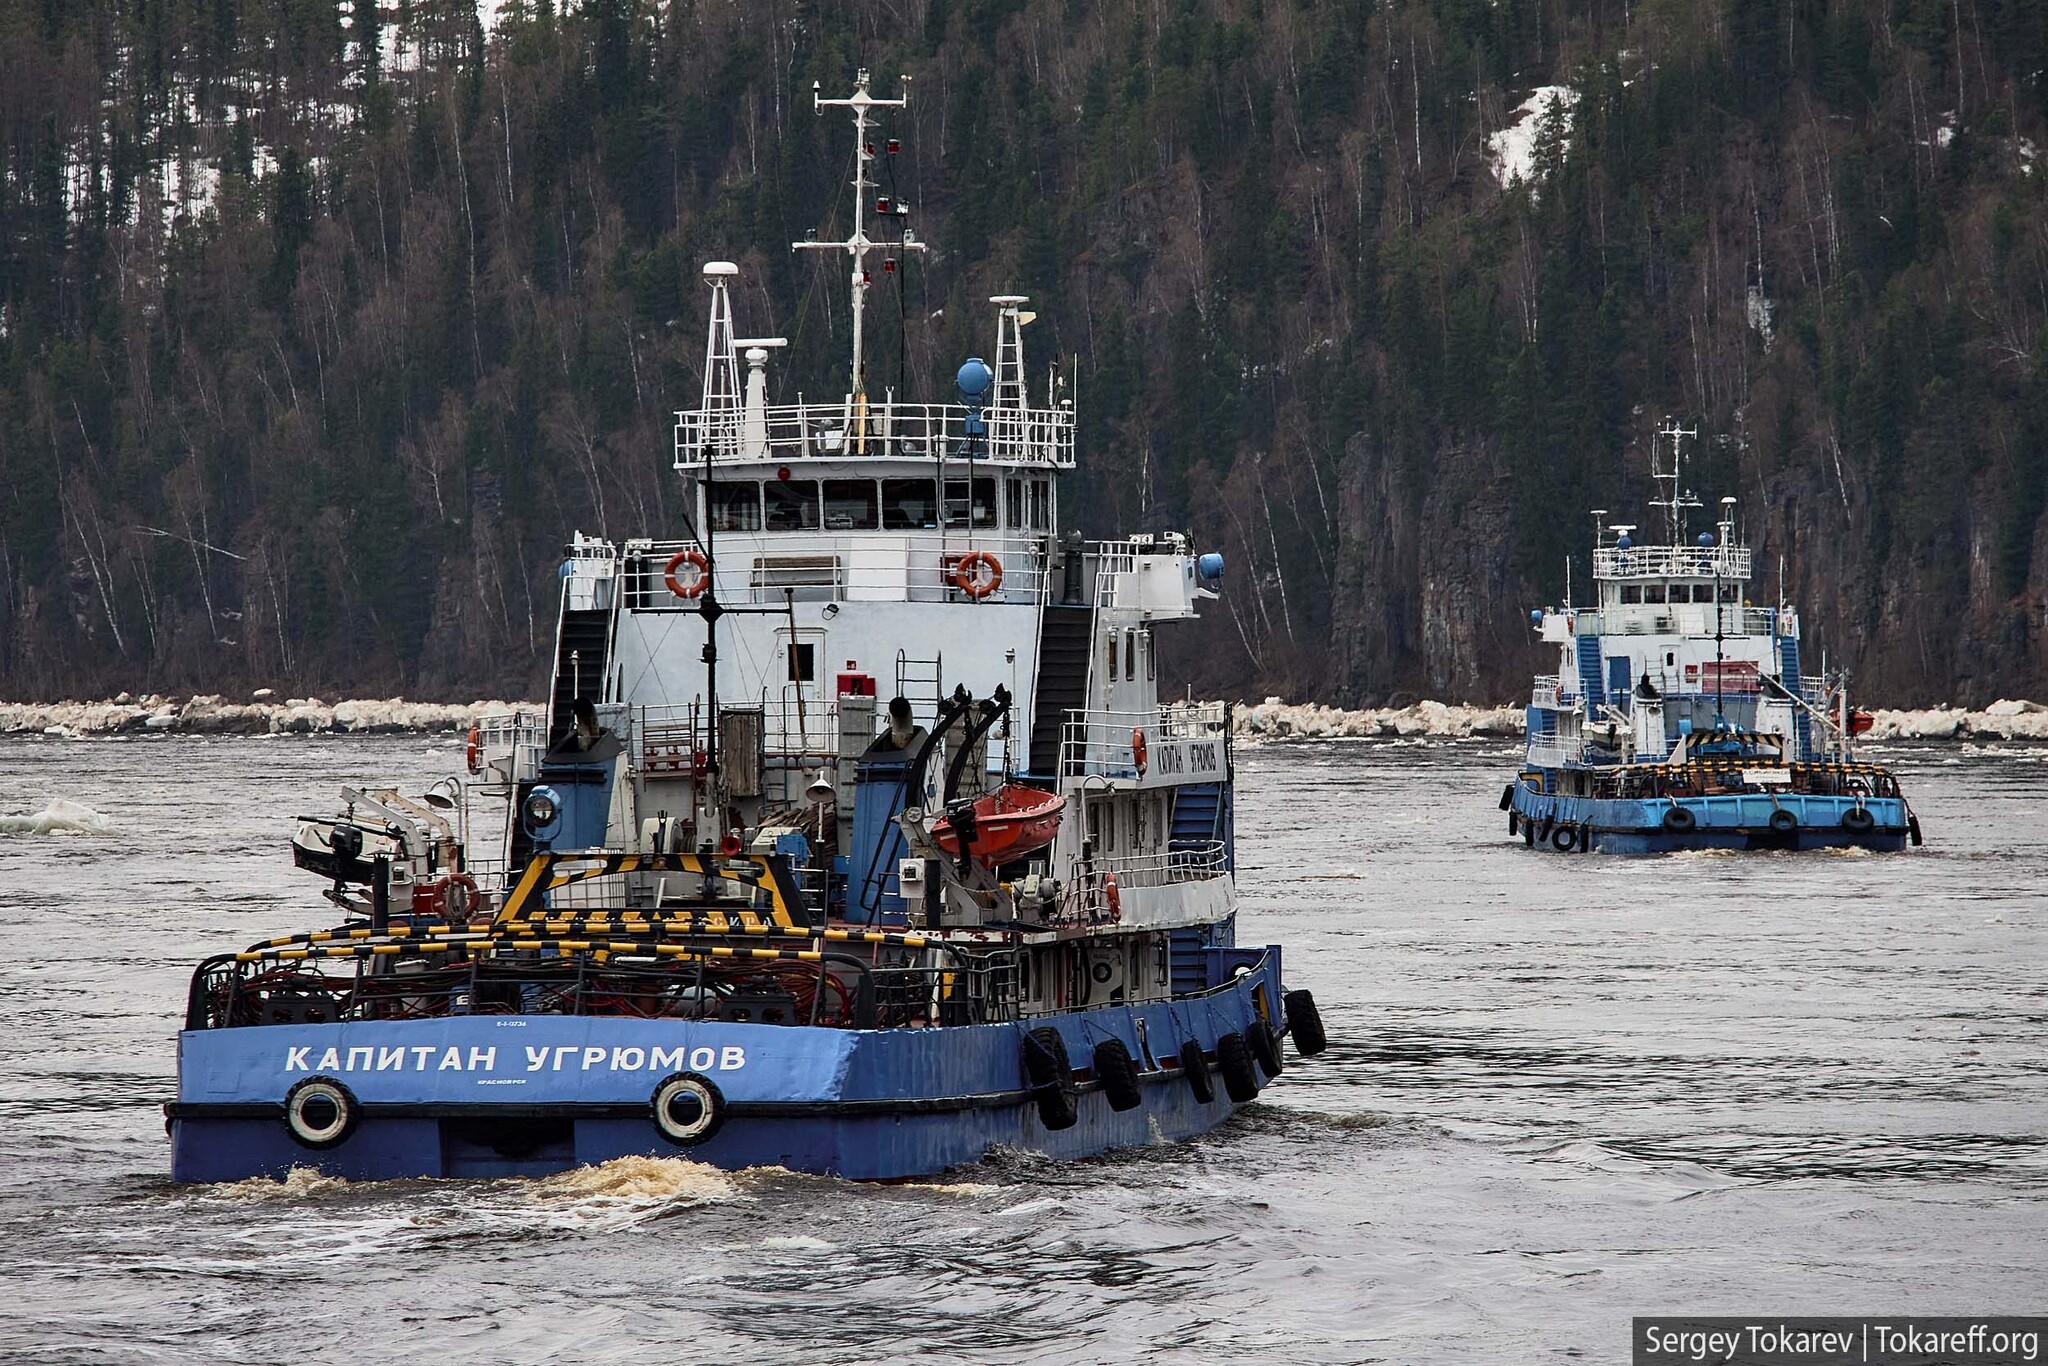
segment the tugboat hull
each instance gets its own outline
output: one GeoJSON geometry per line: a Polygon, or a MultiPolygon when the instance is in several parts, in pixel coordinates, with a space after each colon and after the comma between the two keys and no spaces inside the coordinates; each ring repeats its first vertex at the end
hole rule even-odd
{"type": "Polygon", "coordinates": [[[1205,1078],[1206,1102],[1180,1064],[1183,1045],[1198,1041],[1212,1069],[1225,1065],[1218,1040],[1284,1021],[1277,950],[1210,950],[1211,991],[1173,1001],[1089,1009],[1001,1024],[873,1031],[715,1021],[508,1015],[184,1031],[180,1037],[180,1098],[167,1108],[176,1180],[203,1182],[279,1176],[298,1166],[353,1180],[534,1176],[631,1155],[682,1156],[730,1169],[767,1165],[856,1179],[885,1180],[930,1175],[1008,1145],[1067,1159],[1208,1132],[1237,1109],[1221,1073],[1205,1078]],[[1071,1126],[1048,1128],[1023,1060],[1028,1032],[1056,1029],[1082,1079],[1071,1126]],[[1118,1112],[1100,1082],[1085,1074],[1098,1044],[1120,1041],[1138,1067],[1139,1104],[1118,1112]],[[687,1116],[702,1133],[674,1140],[656,1123],[656,1093],[680,1075],[708,1099],[708,1111],[687,1116]],[[290,1123],[296,1089],[324,1081],[344,1097],[290,1123]],[[308,1128],[323,1136],[316,1147],[301,1136],[308,1128]]]}
{"type": "Polygon", "coordinates": [[[1917,824],[1902,799],[1755,794],[1638,800],[1572,797],[1539,793],[1523,782],[1510,789],[1511,832],[1529,845],[1566,853],[1652,854],[1711,849],[1748,851],[1858,848],[1894,853],[1917,841],[1917,824]]]}

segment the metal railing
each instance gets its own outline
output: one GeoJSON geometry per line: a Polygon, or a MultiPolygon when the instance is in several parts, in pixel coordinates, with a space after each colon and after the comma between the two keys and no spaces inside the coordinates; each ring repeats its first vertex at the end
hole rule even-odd
{"type": "MultiPolygon", "coordinates": [[[[1142,733],[1149,748],[1160,743],[1192,739],[1224,739],[1228,732],[1227,708],[1223,702],[1167,704],[1146,711],[1119,711],[1103,709],[1069,711],[1062,725],[1058,772],[1063,776],[1100,775],[1114,777],[1137,777],[1136,737],[1142,733]]],[[[1218,781],[1223,775],[1221,771],[1199,776],[1218,781]]]]}
{"type": "Polygon", "coordinates": [[[1533,681],[1531,699],[1532,705],[1540,707],[1554,707],[1558,706],[1559,680],[1558,675],[1536,675],[1533,681]]]}
{"type": "Polygon", "coordinates": [[[1208,880],[1228,875],[1225,842],[1218,840],[1190,844],[1183,847],[1148,855],[1107,861],[1107,871],[1113,873],[1120,889],[1169,885],[1208,880]]]}
{"type": "Polygon", "coordinates": [[[1752,565],[1752,552],[1748,547],[1726,546],[1645,545],[1624,549],[1609,547],[1594,550],[1594,570],[1598,579],[1652,577],[1748,579],[1752,565]]]}
{"type": "MultiPolygon", "coordinates": [[[[961,405],[844,402],[801,403],[753,409],[735,408],[677,411],[675,429],[675,466],[679,471],[702,467],[706,461],[877,458],[948,459],[966,463],[970,410],[961,405]]],[[[1075,461],[1075,417],[1071,408],[1000,407],[983,411],[984,434],[974,437],[974,460],[1073,468],[1075,461]]]]}
{"type": "MultiPolygon", "coordinates": [[[[721,538],[714,588],[721,602],[772,605],[788,602],[862,601],[956,603],[975,601],[953,578],[962,557],[978,551],[994,555],[1002,568],[1001,584],[978,601],[998,603],[1037,603],[1043,599],[1050,576],[1043,540],[964,528],[952,533],[729,533],[721,538]]],[[[668,559],[691,543],[665,542],[636,548],[628,558],[623,580],[624,604],[630,610],[644,612],[696,612],[699,599],[677,597],[663,578],[668,559]]]]}
{"type": "Polygon", "coordinates": [[[708,958],[666,963],[630,954],[483,951],[433,962],[415,958],[383,970],[364,959],[334,961],[321,965],[238,962],[233,954],[208,958],[197,967],[189,987],[185,1027],[192,1030],[371,1020],[421,1020],[504,1014],[714,1020],[871,1029],[993,1023],[1019,1018],[1019,955],[1013,950],[976,954],[947,949],[936,963],[892,964],[827,950],[815,961],[736,964],[708,958]]]}

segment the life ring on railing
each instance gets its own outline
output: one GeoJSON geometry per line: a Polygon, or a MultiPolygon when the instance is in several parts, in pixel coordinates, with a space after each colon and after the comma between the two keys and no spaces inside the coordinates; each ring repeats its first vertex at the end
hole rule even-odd
{"type": "Polygon", "coordinates": [[[445,919],[454,923],[466,922],[472,908],[480,903],[480,895],[477,883],[471,875],[464,873],[450,875],[446,882],[447,894],[445,919]]]}
{"type": "Polygon", "coordinates": [[[1131,737],[1131,748],[1137,773],[1142,776],[1147,772],[1148,756],[1146,737],[1142,728],[1134,728],[1131,737]]]}
{"type": "Polygon", "coordinates": [[[700,597],[710,583],[709,563],[704,554],[692,546],[679,551],[668,560],[664,572],[664,581],[671,592],[680,599],[690,600],[700,597]],[[687,583],[679,579],[678,572],[686,564],[694,569],[694,577],[687,583]]]}
{"type": "Polygon", "coordinates": [[[479,774],[482,768],[482,749],[480,728],[472,726],[468,732],[466,742],[466,762],[468,770],[471,774],[479,774]]]}
{"type": "Polygon", "coordinates": [[[1121,919],[1121,902],[1119,888],[1113,872],[1106,872],[1104,876],[1104,894],[1106,903],[1112,919],[1121,919]]]}
{"type": "Polygon", "coordinates": [[[988,596],[999,588],[1003,579],[1003,571],[1000,561],[989,552],[973,551],[959,557],[953,567],[951,577],[955,586],[970,599],[979,600],[988,596]]]}

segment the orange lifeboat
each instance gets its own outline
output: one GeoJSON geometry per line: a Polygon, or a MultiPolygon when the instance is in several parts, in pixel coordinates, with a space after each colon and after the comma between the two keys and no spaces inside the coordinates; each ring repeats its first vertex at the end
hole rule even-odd
{"type": "MultiPolygon", "coordinates": [[[[972,856],[986,863],[1002,863],[1049,845],[1058,833],[1064,802],[1060,795],[1022,784],[1011,783],[971,803],[969,820],[958,823],[967,827],[966,841],[972,856]]],[[[932,837],[949,855],[962,857],[962,840],[951,815],[932,826],[932,837]]]]}

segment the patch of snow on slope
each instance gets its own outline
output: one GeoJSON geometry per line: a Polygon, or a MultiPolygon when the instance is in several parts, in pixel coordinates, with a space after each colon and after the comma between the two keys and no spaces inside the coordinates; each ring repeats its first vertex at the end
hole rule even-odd
{"type": "Polygon", "coordinates": [[[1513,122],[1486,139],[1489,164],[1503,188],[1519,182],[1534,185],[1537,178],[1536,160],[1540,135],[1545,122],[1554,109],[1567,147],[1578,95],[1571,87],[1554,85],[1537,88],[1518,108],[1513,122]]]}

